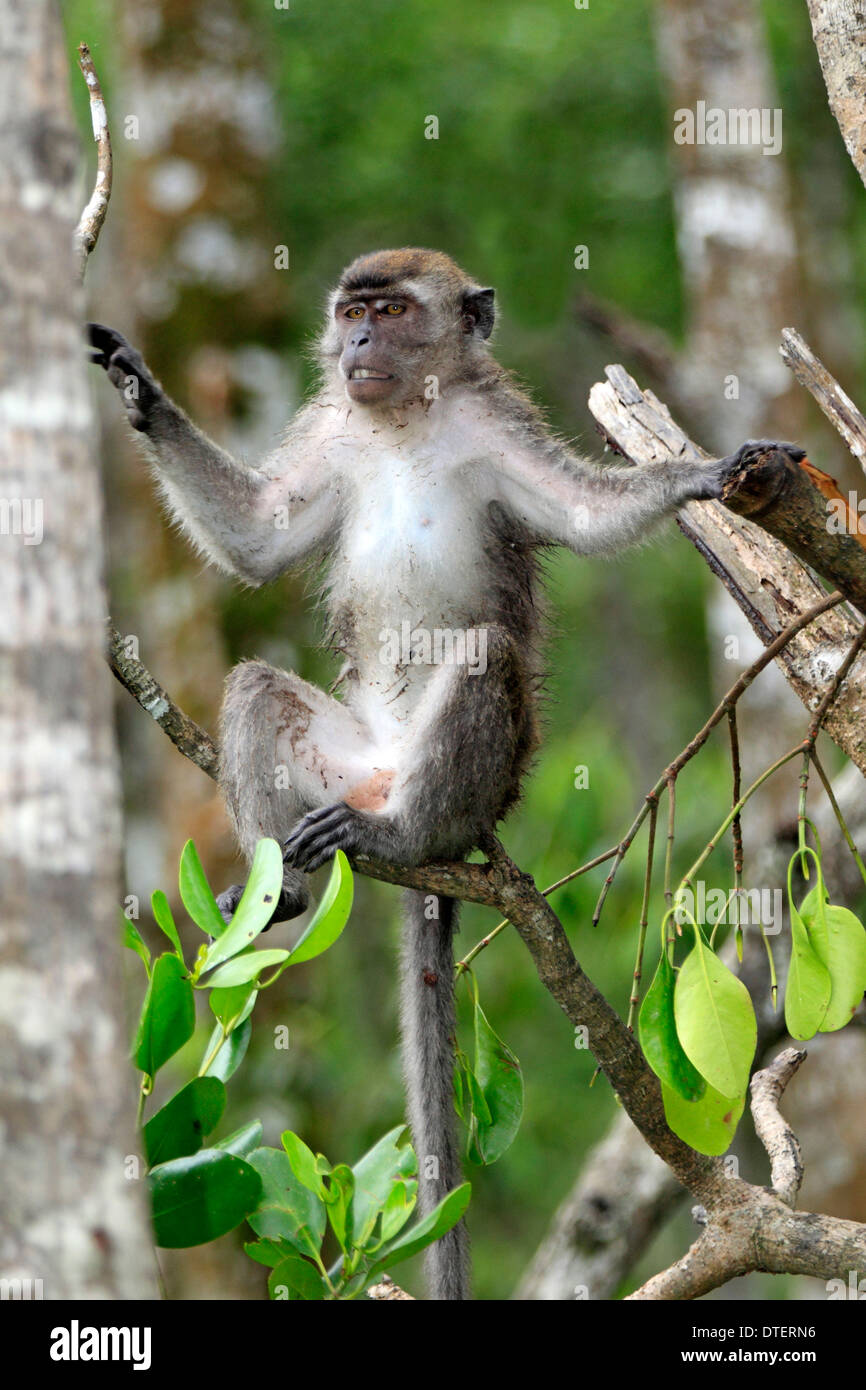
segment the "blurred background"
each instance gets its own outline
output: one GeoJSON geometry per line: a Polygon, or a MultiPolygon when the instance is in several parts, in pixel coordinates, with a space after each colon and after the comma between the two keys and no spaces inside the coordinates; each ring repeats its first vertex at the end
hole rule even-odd
{"type": "MultiPolygon", "coordinates": [[[[440,247],[498,293],[497,354],[545,407],[554,426],[592,455],[601,455],[585,399],[608,362],[623,362],[712,453],[728,453],[749,435],[799,439],[845,490],[858,481],[841,444],[778,360],[779,329],[795,324],[856,401],[865,404],[866,198],[829,111],[804,3],[777,0],[607,0],[580,11],[568,0],[366,0],[276,0],[64,0],[72,88],[83,131],[82,202],[93,164],[85,89],[75,66],[75,44],[88,42],[107,97],[116,180],[107,225],[88,271],[89,313],[134,341],[171,394],[222,444],[252,460],[272,448],[312,378],[308,350],[329,287],[345,263],[363,251],[408,243],[440,247]],[[703,98],[711,105],[782,108],[782,153],[676,145],[673,112],[703,98]],[[288,248],[288,269],[274,269],[277,247],[288,248]]],[[[753,640],[696,553],[672,524],[650,545],[615,563],[587,563],[558,552],[547,563],[552,620],[547,736],[526,796],[502,835],[510,855],[544,887],[620,839],[645,792],[754,654],[753,640]],[[589,768],[589,787],[575,788],[575,767],[589,768]]],[[[249,1057],[232,1082],[224,1132],[259,1115],[269,1144],[288,1126],[334,1161],[353,1161],[402,1115],[395,995],[399,892],[358,877],[354,918],[334,951],[284,977],[259,1009],[249,1057]],[[276,1026],[289,1026],[290,1050],[273,1047],[276,1026]]],[[[304,580],[289,577],[254,593],[206,568],[166,523],[113,395],[94,373],[102,417],[112,616],[121,633],[137,637],[142,660],[189,713],[214,732],[225,673],[241,657],[260,656],[325,684],[335,675],[304,580]]],[[[610,1127],[618,1107],[547,994],[515,934],[505,932],[477,963],[482,1002],[493,1025],[523,1061],[526,1117],[514,1147],[495,1168],[472,1171],[471,1223],[478,1298],[509,1298],[590,1149],[610,1127]]],[[[126,790],[126,892],[141,900],[140,930],[156,945],[148,905],[153,888],[173,889],[181,846],[191,835],[217,891],[240,876],[226,818],[214,787],[118,689],[117,708],[126,790]]],[[[808,1159],[803,1205],[866,1220],[866,1161],[857,1144],[863,1090],[805,1082],[791,1101],[808,1159]]],[[[603,869],[568,885],[554,900],[582,964],[618,1010],[627,1009],[643,878],[640,851],[625,862],[598,929],[589,924],[603,869]]],[[[264,1297],[266,1272],[245,1259],[233,1235],[209,1247],[164,1257],[169,1292],[177,1297],[264,1297]]],[[[677,863],[683,871],[724,815],[731,794],[725,738],[711,744],[679,782],[677,863]]],[[[805,713],[769,671],[743,707],[746,773],[767,764],[805,728],[805,713]]],[[[791,780],[772,783],[745,816],[746,849],[790,839],[797,806],[791,780]]],[[[692,1235],[685,1208],[662,1228],[617,1292],[623,1293],[680,1253],[692,1235]]],[[[721,1297],[823,1297],[805,1281],[753,1277],[722,1290],[721,1297]]],[[[491,914],[467,906],[460,941],[464,951],[495,924],[491,914]]],[[[765,1160],[738,1137],[744,1176],[765,1183],[765,1160]]],[[[863,1029],[845,1053],[848,1076],[863,1075],[863,1029]]],[[[728,886],[728,847],[716,854],[708,882],[728,886]]],[[[140,1003],[141,981],[131,970],[130,1019],[140,1003]]],[[[419,1291],[419,1270],[407,1265],[406,1287],[419,1291]]]]}

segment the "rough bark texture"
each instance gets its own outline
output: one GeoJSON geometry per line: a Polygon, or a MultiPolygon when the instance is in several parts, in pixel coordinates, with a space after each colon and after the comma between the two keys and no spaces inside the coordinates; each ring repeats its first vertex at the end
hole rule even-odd
{"type": "Polygon", "coordinates": [[[105,608],[101,582],[101,515],[72,238],[77,216],[78,147],[68,101],[68,70],[58,10],[52,0],[0,0],[0,265],[5,267],[0,307],[0,885],[2,891],[0,993],[3,1226],[0,1232],[0,1276],[41,1280],[44,1298],[146,1298],[153,1294],[151,1241],[139,1184],[126,1178],[123,1159],[134,1145],[131,1100],[134,1091],[123,1024],[118,921],[120,837],[116,754],[103,652],[105,608]],[[41,509],[43,534],[32,524],[41,509]]]}
{"type": "Polygon", "coordinates": [[[827,90],[831,109],[837,121],[847,150],[862,180],[866,183],[866,60],[866,13],[861,5],[848,0],[807,0],[813,35],[827,90]]]}

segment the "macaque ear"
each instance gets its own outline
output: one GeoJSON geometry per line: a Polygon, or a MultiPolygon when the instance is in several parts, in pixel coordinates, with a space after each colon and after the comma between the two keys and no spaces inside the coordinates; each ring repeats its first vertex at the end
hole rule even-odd
{"type": "Polygon", "coordinates": [[[477,331],[482,338],[488,339],[493,331],[495,316],[494,301],[495,293],[494,288],[488,288],[468,293],[464,297],[464,316],[468,322],[466,331],[477,331]]]}

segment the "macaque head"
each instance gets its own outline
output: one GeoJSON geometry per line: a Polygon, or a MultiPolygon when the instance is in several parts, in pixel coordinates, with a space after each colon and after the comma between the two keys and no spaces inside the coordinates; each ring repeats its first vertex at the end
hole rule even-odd
{"type": "Polygon", "coordinates": [[[494,290],[477,285],[445,254],[416,247],[364,254],[344,271],[330,298],[328,320],[320,342],[320,354],[352,402],[368,406],[397,406],[423,399],[428,377],[435,376],[440,387],[471,377],[487,356],[486,345],[494,324],[494,290]]]}

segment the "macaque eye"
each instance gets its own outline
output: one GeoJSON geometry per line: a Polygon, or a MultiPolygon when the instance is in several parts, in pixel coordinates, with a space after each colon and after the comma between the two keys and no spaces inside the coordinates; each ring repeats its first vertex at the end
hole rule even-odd
{"type": "Polygon", "coordinates": [[[348,309],[345,316],[348,318],[355,319],[363,317],[365,311],[363,307],[359,306],[353,306],[348,309]]]}
{"type": "Polygon", "coordinates": [[[385,313],[392,316],[400,315],[405,312],[406,306],[398,303],[391,303],[385,306],[385,313]]]}

